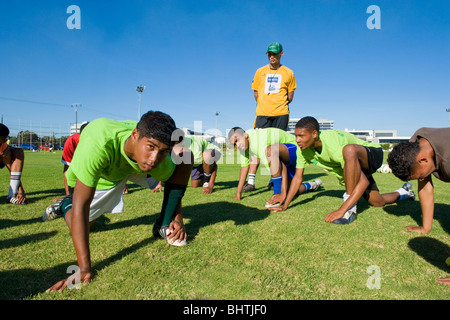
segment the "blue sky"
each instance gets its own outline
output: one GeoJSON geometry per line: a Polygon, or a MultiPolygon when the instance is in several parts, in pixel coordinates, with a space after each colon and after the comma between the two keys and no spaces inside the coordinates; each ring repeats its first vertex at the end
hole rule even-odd
{"type": "Polygon", "coordinates": [[[445,109],[450,106],[450,0],[415,1],[339,0],[247,1],[168,1],[130,0],[105,1],[55,0],[50,1],[1,1],[0,9],[0,114],[13,133],[17,131],[19,123],[23,130],[68,132],[69,123],[75,123],[75,110],[69,106],[73,103],[82,103],[78,113],[78,122],[104,117],[120,120],[138,119],[138,98],[136,87],[141,84],[147,86],[142,95],[141,111],[160,110],[172,115],[179,127],[194,128],[194,121],[202,121],[203,131],[217,127],[215,113],[219,111],[218,128],[223,134],[234,125],[249,129],[254,121],[256,105],[250,85],[256,69],[268,63],[265,53],[270,42],[281,42],[285,53],[281,62],[295,72],[298,88],[290,107],[292,119],[310,115],[320,119],[334,120],[337,129],[397,129],[400,136],[410,136],[419,126],[447,127],[450,120],[445,109]],[[77,5],[81,11],[81,30],[68,30],[66,22],[71,15],[65,12],[70,5],[77,5]],[[381,30],[369,30],[365,22],[372,15],[365,12],[370,5],[378,5],[381,13],[381,30]]]}

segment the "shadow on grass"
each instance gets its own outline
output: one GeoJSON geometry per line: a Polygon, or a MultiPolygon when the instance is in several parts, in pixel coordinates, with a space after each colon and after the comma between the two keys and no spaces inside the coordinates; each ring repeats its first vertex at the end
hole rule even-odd
{"type": "Polygon", "coordinates": [[[411,239],[408,243],[408,246],[415,252],[429,263],[438,268],[448,273],[450,269],[445,262],[446,258],[450,257],[450,247],[438,240],[424,236],[411,239]]]}
{"type": "MultiPolygon", "coordinates": [[[[260,194],[273,191],[269,190],[267,186],[263,186],[265,187],[260,187],[254,191],[253,191],[246,193],[242,193],[241,198],[243,199],[249,196],[256,196],[260,194]]],[[[309,182],[323,176],[327,175],[325,174],[319,173],[321,174],[307,174],[303,176],[303,182],[309,182]]],[[[238,181],[235,182],[230,182],[235,184],[230,187],[236,187],[237,189],[238,181]]],[[[268,186],[271,177],[267,175],[267,184],[268,186]]]]}
{"type": "MultiPolygon", "coordinates": [[[[42,270],[37,270],[30,268],[2,271],[0,273],[0,300],[12,300],[30,298],[34,295],[42,293],[58,281],[68,277],[67,268],[72,265],[78,264],[74,261],[66,264],[61,264],[42,270]]],[[[232,220],[237,225],[243,225],[264,219],[271,213],[267,210],[262,210],[244,206],[244,205],[237,203],[224,202],[206,203],[184,207],[183,212],[185,217],[190,220],[186,226],[190,242],[194,239],[201,228],[210,225],[220,222],[232,220]]],[[[156,214],[148,216],[144,216],[133,219],[110,224],[108,216],[102,216],[92,227],[91,232],[100,232],[117,229],[125,228],[136,225],[152,225],[160,214],[156,214]]],[[[97,272],[122,259],[126,256],[157,240],[157,239],[152,236],[121,250],[115,254],[97,263],[93,263],[93,271],[97,272]]],[[[0,242],[0,248],[19,246],[28,242],[45,240],[55,235],[56,231],[52,232],[23,237],[0,242]]]]}
{"type": "Polygon", "coordinates": [[[235,203],[223,201],[210,203],[203,203],[191,206],[183,207],[183,214],[185,218],[190,220],[186,227],[188,235],[188,241],[195,239],[196,236],[201,228],[221,222],[226,221],[234,221],[235,225],[242,225],[249,224],[253,222],[265,219],[270,213],[269,211],[245,206],[239,203],[235,203]]]}
{"type": "Polygon", "coordinates": [[[26,192],[27,202],[28,200],[28,205],[47,197],[53,197],[57,198],[62,197],[65,195],[65,191],[62,187],[58,189],[40,190],[38,191],[26,192]],[[37,195],[37,197],[33,197],[33,195],[37,195]]]}
{"type": "MultiPolygon", "coordinates": [[[[408,215],[415,220],[416,224],[422,226],[422,217],[420,203],[417,201],[400,201],[400,202],[390,205],[384,207],[383,209],[389,214],[400,216],[404,216],[408,215]]],[[[433,220],[437,220],[440,224],[444,231],[450,234],[450,214],[449,216],[450,209],[450,205],[438,203],[435,203],[434,210],[434,215],[433,220]]]]}
{"type": "Polygon", "coordinates": [[[32,224],[41,222],[42,221],[40,217],[38,218],[34,218],[21,220],[1,219],[0,220],[0,229],[8,228],[17,226],[22,225],[32,224]]]}
{"type": "Polygon", "coordinates": [[[58,231],[54,231],[50,232],[46,232],[30,235],[4,240],[0,240],[0,250],[3,249],[9,248],[16,247],[32,242],[34,242],[46,240],[56,235],[58,231]]]}
{"type": "MultiPolygon", "coordinates": [[[[40,293],[44,293],[47,289],[60,280],[68,277],[72,274],[67,272],[67,268],[72,265],[77,265],[76,261],[71,262],[73,263],[62,264],[43,270],[37,270],[29,268],[13,270],[9,270],[0,272],[0,300],[15,300],[27,298],[31,298],[32,296],[40,293]]],[[[126,256],[153,242],[155,239],[150,237],[121,250],[115,254],[104,260],[93,264],[93,268],[94,272],[97,272],[120,260],[126,256]]],[[[47,293],[52,295],[59,294],[57,293],[47,293]]],[[[95,277],[93,281],[95,282],[95,277]]]]}
{"type": "MultiPolygon", "coordinates": [[[[183,217],[190,220],[186,225],[188,236],[188,240],[194,239],[200,228],[221,222],[231,220],[235,222],[235,225],[244,225],[256,221],[264,219],[271,213],[267,210],[263,210],[245,206],[239,203],[220,201],[221,202],[202,203],[190,206],[183,207],[183,217]]],[[[134,219],[122,221],[110,224],[107,215],[101,216],[91,228],[91,233],[108,231],[118,229],[139,225],[153,225],[159,216],[159,214],[139,217],[134,219]]]]}

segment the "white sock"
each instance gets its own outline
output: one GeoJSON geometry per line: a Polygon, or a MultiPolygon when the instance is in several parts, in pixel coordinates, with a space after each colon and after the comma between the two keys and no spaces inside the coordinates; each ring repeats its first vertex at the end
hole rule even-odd
{"type": "MultiPolygon", "coordinates": [[[[356,215],[357,211],[357,207],[356,203],[347,211],[351,211],[355,213],[356,215]]],[[[347,202],[347,198],[348,199],[350,195],[345,192],[343,196],[344,203],[346,200],[347,202]]]]}
{"type": "Polygon", "coordinates": [[[256,174],[249,174],[248,177],[248,184],[254,185],[255,183],[255,178],[256,174]]]}
{"type": "Polygon", "coordinates": [[[8,197],[11,197],[17,194],[20,183],[22,172],[11,172],[10,183],[10,187],[8,195],[8,197]]]}

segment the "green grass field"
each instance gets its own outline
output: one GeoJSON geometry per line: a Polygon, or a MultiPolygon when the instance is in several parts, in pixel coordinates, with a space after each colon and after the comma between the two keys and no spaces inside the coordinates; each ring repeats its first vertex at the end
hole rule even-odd
{"type": "MultiPolygon", "coordinates": [[[[188,235],[188,246],[182,248],[174,247],[152,237],[152,226],[158,216],[162,201],[162,193],[155,194],[129,183],[130,194],[125,195],[125,211],[120,214],[106,214],[95,223],[90,234],[91,259],[96,276],[88,286],[56,293],[44,293],[55,282],[68,276],[67,267],[76,264],[76,257],[69,231],[63,219],[42,223],[41,216],[53,199],[63,195],[61,153],[26,153],[25,168],[22,179],[30,202],[25,207],[3,204],[9,187],[9,174],[6,168],[0,172],[0,299],[46,300],[51,299],[140,299],[163,300],[175,299],[264,300],[368,299],[373,300],[434,299],[445,300],[449,298],[450,287],[435,283],[435,279],[448,276],[450,270],[445,264],[445,259],[450,256],[450,186],[434,179],[435,189],[435,216],[432,232],[427,235],[408,232],[405,226],[421,223],[420,206],[418,200],[390,205],[383,208],[370,207],[362,198],[358,203],[359,218],[348,226],[324,223],[325,215],[341,205],[343,190],[335,177],[314,166],[307,167],[306,180],[320,178],[324,182],[319,191],[297,197],[287,212],[271,213],[263,207],[272,194],[267,189],[268,176],[258,175],[256,182],[257,191],[245,195],[241,201],[234,200],[240,165],[220,164],[215,191],[212,195],[202,195],[201,190],[188,188],[182,204],[188,235]],[[379,271],[380,287],[370,289],[367,285],[376,274],[367,272],[374,268],[379,271]]],[[[404,184],[391,174],[376,173],[374,177],[382,192],[391,192],[404,184]]],[[[418,183],[413,182],[415,192],[418,183]]]]}

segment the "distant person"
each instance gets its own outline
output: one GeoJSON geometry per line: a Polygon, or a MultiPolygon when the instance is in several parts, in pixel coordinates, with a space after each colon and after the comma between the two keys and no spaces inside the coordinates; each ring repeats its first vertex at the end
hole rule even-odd
{"type": "MultiPolygon", "coordinates": [[[[266,53],[268,56],[269,64],[258,69],[255,74],[252,84],[252,88],[254,92],[254,97],[257,103],[256,112],[256,118],[254,124],[254,128],[267,128],[271,127],[280,129],[286,131],[288,130],[289,116],[289,105],[293,100],[295,90],[297,89],[295,76],[292,70],[281,64],[281,58],[284,54],[283,48],[281,44],[277,42],[273,42],[269,46],[266,53]]],[[[250,165],[247,184],[243,188],[242,192],[249,192],[255,190],[255,179],[257,170],[259,166],[259,159],[254,159],[253,163],[250,165]]]]}
{"type": "MultiPolygon", "coordinates": [[[[287,189],[286,185],[292,171],[292,166],[295,166],[296,162],[293,158],[292,151],[297,149],[295,138],[292,134],[287,133],[286,131],[275,128],[257,129],[252,129],[245,131],[239,127],[234,127],[229,131],[228,138],[229,142],[235,146],[241,153],[241,167],[236,195],[233,199],[241,200],[241,195],[249,167],[251,157],[254,156],[259,159],[267,160],[266,164],[270,169],[271,176],[274,184],[273,195],[271,199],[266,203],[266,208],[275,207],[281,205],[286,195],[287,189]],[[282,178],[282,170],[285,174],[285,179],[282,178]],[[289,174],[286,174],[288,170],[289,174]]],[[[317,190],[322,182],[318,179],[315,181],[298,185],[297,191],[300,193],[317,190]]]]}
{"type": "Polygon", "coordinates": [[[192,152],[194,159],[193,167],[191,173],[191,187],[195,188],[202,187],[202,194],[209,194],[213,192],[214,185],[217,173],[217,162],[220,160],[221,156],[220,148],[212,143],[209,142],[202,138],[197,136],[185,135],[182,141],[173,147],[173,152],[180,153],[185,148],[189,149],[192,152]]]}
{"type": "MultiPolygon", "coordinates": [[[[73,196],[69,195],[59,202],[48,207],[42,218],[44,222],[63,216],[69,228],[76,252],[79,269],[78,273],[83,284],[89,283],[94,275],[91,266],[89,243],[89,228],[103,213],[116,213],[123,212],[123,186],[128,179],[150,189],[156,181],[165,181],[164,196],[160,215],[153,227],[153,236],[165,239],[170,245],[185,246],[187,235],[183,220],[181,201],[185,192],[193,162],[176,164],[170,155],[173,146],[172,135],[176,128],[175,123],[169,115],[159,112],[150,111],[143,115],[139,123],[132,121],[115,121],[103,118],[90,122],[83,132],[70,166],[66,173],[68,184],[74,188],[73,196]],[[148,180],[147,175],[153,177],[148,180]]],[[[63,279],[46,291],[65,290],[68,279],[63,279]]]]}
{"type": "Polygon", "coordinates": [[[357,218],[357,202],[362,196],[373,206],[380,207],[400,200],[411,199],[415,197],[411,184],[406,183],[400,188],[391,193],[381,194],[372,175],[383,163],[383,151],[379,144],[366,142],[357,138],[352,134],[339,130],[328,130],[320,131],[319,124],[314,117],[304,117],[297,122],[295,129],[296,141],[299,147],[297,155],[297,169],[292,181],[284,206],[270,209],[277,211],[286,210],[297,192],[300,184],[303,180],[303,173],[306,166],[312,163],[335,174],[341,184],[345,186],[346,190],[343,196],[343,203],[338,210],[328,213],[325,218],[326,222],[341,224],[349,224],[357,218]]]}
{"type": "MultiPolygon", "coordinates": [[[[427,234],[432,230],[432,226],[434,213],[434,186],[432,180],[432,174],[437,179],[447,183],[450,182],[450,128],[419,128],[413,135],[408,142],[400,143],[394,147],[388,156],[388,164],[395,176],[404,181],[414,180],[418,180],[418,192],[422,213],[422,226],[406,226],[407,230],[427,234]]],[[[439,282],[450,285],[450,277],[436,280],[439,282]]]]}
{"type": "Polygon", "coordinates": [[[8,140],[9,132],[9,128],[3,124],[0,124],[0,169],[2,169],[6,166],[10,173],[10,186],[8,194],[6,198],[7,203],[22,205],[20,204],[27,204],[27,200],[25,192],[21,180],[23,170],[24,162],[24,153],[22,149],[13,147],[9,145],[8,140]]]}

